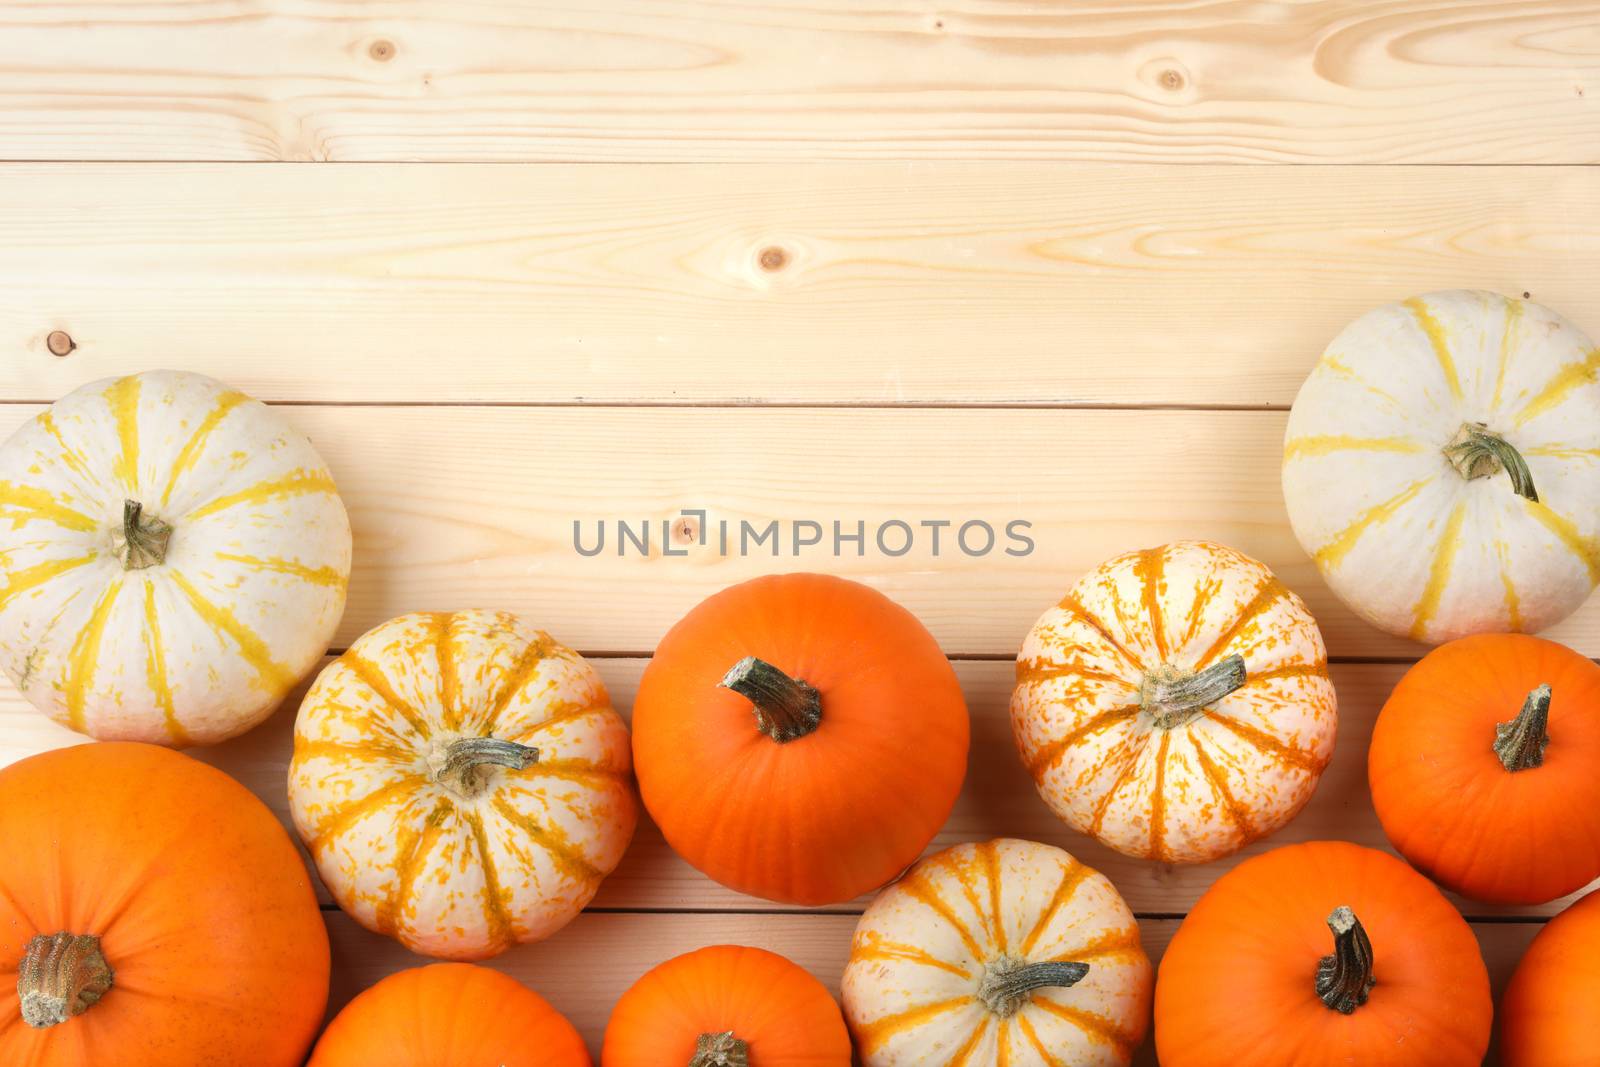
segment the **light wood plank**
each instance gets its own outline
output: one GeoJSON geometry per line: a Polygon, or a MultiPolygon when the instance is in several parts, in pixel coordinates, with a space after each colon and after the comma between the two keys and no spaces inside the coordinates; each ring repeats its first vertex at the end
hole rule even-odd
{"type": "Polygon", "coordinates": [[[591,0],[536,4],[316,0],[177,4],[54,0],[10,7],[1,34],[0,153],[18,159],[560,160],[1069,159],[1235,162],[1595,162],[1600,145],[1592,96],[1600,87],[1592,1],[1346,0],[1261,5],[1124,0],[1035,5],[969,0],[933,5],[905,0],[863,6],[851,0],[786,5],[770,0],[591,0]]]}
{"type": "Polygon", "coordinates": [[[694,403],[1288,405],[1327,341],[1364,310],[1423,291],[1459,286],[1532,294],[1600,336],[1600,168],[1320,168],[967,166],[709,167],[297,167],[19,165],[0,169],[0,382],[0,398],[49,401],[81,384],[146,362],[206,372],[270,400],[694,403]],[[78,346],[62,359],[49,346],[57,330],[78,346]]]}
{"type": "MultiPolygon", "coordinates": [[[[808,969],[837,994],[856,919],[852,916],[762,916],[587,914],[545,944],[516,949],[489,963],[539,991],[578,1027],[597,1054],[610,1010],[622,993],[648,969],[665,959],[706,945],[734,943],[751,945],[778,952],[808,969]]],[[[338,912],[328,915],[336,965],[331,1010],[388,974],[425,963],[393,942],[366,932],[338,912]]],[[[1538,923],[1473,924],[1489,970],[1496,1002],[1523,952],[1541,927],[1538,923]]],[[[1172,918],[1140,922],[1146,950],[1157,963],[1180,923],[1172,918]]],[[[1157,1067],[1151,1038],[1135,1060],[1135,1067],[1157,1067]]],[[[1499,1061],[1492,1054],[1485,1064],[1492,1067],[1499,1061]]]]}
{"type": "MultiPolygon", "coordinates": [[[[1397,665],[1334,665],[1333,675],[1340,699],[1340,737],[1335,757],[1307,809],[1283,831],[1233,857],[1202,866],[1157,865],[1123,856],[1062,825],[1040,800],[1018,760],[1011,736],[1007,706],[1013,681],[1010,663],[958,662],[957,669],[972,713],[973,743],[966,786],[950,818],[929,849],[1004,835],[1048,842],[1062,847],[1111,878],[1135,910],[1145,915],[1184,914],[1215,879],[1243,859],[1290,842],[1339,838],[1378,848],[1390,848],[1371,806],[1365,771],[1367,749],[1376,715],[1405,668],[1397,665]]],[[[623,863],[604,884],[593,906],[608,909],[686,908],[729,912],[774,910],[778,906],[728,890],[704,878],[673,853],[649,818],[644,820],[623,863]]],[[[275,718],[242,739],[193,754],[225,770],[253,790],[288,825],[286,781],[297,692],[275,718]]],[[[32,712],[7,684],[0,696],[0,765],[47,748],[83,740],[32,712]]],[[[628,715],[645,660],[596,660],[617,707],[628,715]]],[[[1457,900],[1464,913],[1477,917],[1557,914],[1576,896],[1534,908],[1506,908],[1457,900]]],[[[826,910],[859,913],[871,895],[826,910]]]]}

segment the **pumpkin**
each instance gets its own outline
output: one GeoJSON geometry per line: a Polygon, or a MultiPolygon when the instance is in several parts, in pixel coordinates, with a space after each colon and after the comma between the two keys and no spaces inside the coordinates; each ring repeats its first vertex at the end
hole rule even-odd
{"type": "Polygon", "coordinates": [[[453,959],[479,959],[552,934],[581,911],[622,857],[635,826],[628,734],[596,672],[583,658],[517,617],[503,612],[465,611],[452,614],[406,614],[363,636],[320,674],[298,711],[288,796],[294,821],[336,902],[367,928],[394,937],[417,953],[453,959]]]}
{"type": "Polygon", "coordinates": [[[1368,771],[1374,806],[1390,842],[1415,866],[1446,887],[1474,899],[1503,904],[1540,904],[1574,892],[1600,876],[1600,689],[1600,666],[1560,644],[1527,635],[1506,634],[1467,637],[1436,648],[1408,671],[1381,710],[1369,752],[1368,771]]]}
{"type": "Polygon", "coordinates": [[[1285,825],[1308,801],[1333,751],[1337,706],[1319,628],[1301,600],[1260,563],[1231,549],[1209,542],[1182,542],[1116,557],[1085,576],[1064,599],[1040,618],[1022,645],[1010,709],[1014,738],[1042,798],[1070,826],[1130,856],[1177,863],[1199,863],[1225,856],[1285,825]]]}
{"type": "Polygon", "coordinates": [[[949,815],[964,778],[969,738],[967,709],[954,672],[934,639],[912,614],[869,587],[821,574],[761,577],[725,590],[700,603],[665,635],[641,680],[633,715],[635,761],[644,803],[672,847],[698,870],[740,892],[783,902],[820,905],[847,901],[892,879],[918,857],[949,815]]]}
{"type": "Polygon", "coordinates": [[[1514,972],[1503,997],[1500,1014],[1500,1059],[1503,1067],[1590,1067],[1600,1061],[1600,1037],[1594,1025],[1594,1006],[1600,999],[1600,892],[1589,894],[1554,919],[1538,933],[1514,972]]]}
{"type": "Polygon", "coordinates": [[[1432,884],[1392,855],[1343,842],[1313,842],[1283,847],[1245,861],[1218,880],[1185,918],[1162,959],[1155,994],[1155,1044],[1161,1067],[1329,1067],[1358,1064],[1416,1067],[1479,1067],[1488,1047],[1492,1010],[1487,972],[1470,926],[1432,884]]]}
{"type": "Polygon", "coordinates": [[[927,1063],[993,1067],[1071,1064],[1080,1067],[1125,1067],[1145,1037],[1150,1009],[1152,974],[1133,915],[1110,882],[1060,849],[1028,841],[1003,839],[959,845],[924,859],[871,903],[857,926],[842,984],[844,1009],[864,1067],[910,1067],[927,1063]]]}
{"type": "Polygon", "coordinates": [[[91,383],[63,398],[19,429],[0,450],[0,665],[28,700],[59,723],[101,739],[138,740],[177,746],[214,743],[244,732],[265,718],[325,652],[343,611],[351,557],[349,520],[326,467],[309,442],[277,412],[218,382],[196,374],[157,371],[91,383]]]}
{"type": "Polygon", "coordinates": [[[606,1029],[601,1064],[605,1067],[851,1067],[852,1046],[837,1004],[828,990],[809,973],[783,957],[761,949],[724,945],[704,948],[675,957],[655,967],[630,988],[616,1004],[606,1029]]]}
{"type": "Polygon", "coordinates": [[[1433,644],[1479,632],[1536,631],[1554,624],[1579,607],[1600,578],[1600,349],[1561,316],[1537,304],[1486,292],[1452,291],[1423,295],[1369,312],[1335,336],[1293,403],[1285,440],[1283,487],[1294,532],[1336,594],[1366,620],[1389,632],[1433,644]]]}
{"type": "Polygon", "coordinates": [[[439,963],[394,973],[355,997],[329,1024],[306,1067],[576,1067],[590,1067],[591,1060],[577,1030],[544,999],[512,977],[484,967],[463,963],[439,963]]]}
{"type": "Polygon", "coordinates": [[[323,1019],[329,986],[330,948],[309,873],[281,824],[257,798],[222,772],[175,751],[139,743],[114,742],[48,751],[0,769],[0,1030],[0,1063],[30,1067],[177,1067],[222,1063],[240,1067],[299,1067],[323,1019]]]}

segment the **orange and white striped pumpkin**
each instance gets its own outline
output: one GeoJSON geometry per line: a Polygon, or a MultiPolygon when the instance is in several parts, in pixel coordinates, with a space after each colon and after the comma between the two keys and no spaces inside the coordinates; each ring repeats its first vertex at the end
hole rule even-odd
{"type": "Polygon", "coordinates": [[[321,673],[300,707],[289,775],[289,801],[295,823],[335,901],[358,921],[422,954],[456,960],[482,960],[518,943],[545,939],[577,915],[622,858],[636,823],[629,734],[595,670],[582,657],[520,619],[504,612],[465,611],[452,614],[407,614],[368,632],[321,673]]]}
{"type": "Polygon", "coordinates": [[[342,615],[351,560],[351,526],[327,468],[308,440],[275,411],[211,378],[189,373],[154,371],[84,385],[24,425],[0,449],[0,664],[30,702],[61,724],[99,738],[181,745],[214,743],[243,732],[264,719],[325,652],[342,615]]]}
{"type": "Polygon", "coordinates": [[[924,859],[872,901],[858,924],[842,984],[843,1005],[864,1067],[909,1067],[932,1064],[972,1067],[1125,1067],[1146,1037],[1154,977],[1134,917],[1110,881],[1060,849],[1028,841],[1001,839],[956,846],[924,859]]]}
{"type": "Polygon", "coordinates": [[[1345,328],[1330,344],[1295,400],[1286,434],[1282,484],[1295,533],[1334,591],[1362,617],[1388,632],[1435,644],[1480,632],[1539,631],[1577,610],[1600,579],[1600,350],[1570,323],[1538,304],[1485,292],[1448,290],[1373,310],[1345,328]]]}
{"type": "Polygon", "coordinates": [[[1042,798],[1071,826],[1130,856],[1179,863],[1202,863],[1228,855],[1285,825],[1307,803],[1334,749],[1337,708],[1320,630],[1303,603],[1262,564],[1234,550],[1209,542],[1180,542],[1117,557],[1085,576],[1063,600],[1044,614],[1027,636],[1018,660],[1011,714],[1014,736],[1042,798]]]}

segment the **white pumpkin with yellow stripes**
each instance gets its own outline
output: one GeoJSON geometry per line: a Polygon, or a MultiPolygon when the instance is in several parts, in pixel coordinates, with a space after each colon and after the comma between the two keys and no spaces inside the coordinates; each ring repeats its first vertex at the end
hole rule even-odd
{"type": "Polygon", "coordinates": [[[52,719],[90,736],[178,745],[217,743],[259,724],[323,655],[343,613],[351,556],[351,526],[328,469],[309,441],[271,408],[210,378],[190,373],[155,371],[92,383],[73,392],[24,425],[0,449],[0,663],[22,693],[52,719]]]}
{"type": "Polygon", "coordinates": [[[1143,1041],[1149,1021],[1153,976],[1135,919],[1111,882],[1058,848],[1029,841],[1000,839],[956,846],[922,860],[872,902],[858,923],[842,983],[843,1006],[863,1067],[1126,1067],[1143,1041]]]}
{"type": "Polygon", "coordinates": [[[336,902],[358,921],[422,954],[465,961],[493,956],[512,945],[548,937],[578,914],[622,858],[637,819],[628,728],[611,705],[603,683],[588,661],[512,614],[465,610],[451,614],[414,613],[391,620],[365,635],[320,674],[299,710],[289,780],[289,801],[295,823],[336,902]]]}
{"type": "Polygon", "coordinates": [[[1539,304],[1479,291],[1447,291],[1420,296],[1369,312],[1334,338],[1293,404],[1286,436],[1282,483],[1293,529],[1333,590],[1362,617],[1388,632],[1435,644],[1478,632],[1539,631],[1577,610],[1600,579],[1600,352],[1575,326],[1539,304]]]}

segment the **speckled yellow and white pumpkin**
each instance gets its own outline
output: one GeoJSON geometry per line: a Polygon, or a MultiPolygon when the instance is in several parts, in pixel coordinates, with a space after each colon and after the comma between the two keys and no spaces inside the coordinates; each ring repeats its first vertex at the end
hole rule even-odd
{"type": "Polygon", "coordinates": [[[1334,591],[1363,618],[1390,632],[1434,644],[1479,632],[1536,631],[1557,623],[1580,606],[1600,579],[1600,350],[1571,324],[1541,305],[1479,291],[1448,291],[1421,296],[1370,312],[1344,329],[1329,346],[1294,402],[1286,435],[1282,485],[1295,533],[1334,591]]]}
{"type": "Polygon", "coordinates": [[[956,1066],[962,1067],[1125,1067],[1146,1037],[1153,979],[1135,919],[1111,882],[1058,848],[1017,839],[958,845],[923,860],[875,899],[858,923],[842,984],[844,1009],[864,1067],[956,1066]]]}
{"type": "Polygon", "coordinates": [[[335,901],[362,924],[426,955],[459,960],[485,959],[511,946],[548,937],[577,915],[620,861],[636,823],[629,734],[594,668],[579,655],[515,616],[501,612],[403,615],[369,632],[320,674],[299,710],[289,780],[292,817],[335,901]]]}
{"type": "Polygon", "coordinates": [[[189,373],[154,371],[84,385],[20,428],[0,449],[0,663],[25,697],[54,720],[95,737],[181,745],[217,742],[243,732],[267,716],[325,652],[342,615],[351,560],[350,524],[327,468],[308,440],[275,411],[211,378],[189,373]]]}
{"type": "Polygon", "coordinates": [[[1042,797],[1067,824],[1132,857],[1195,864],[1226,856],[1287,823],[1307,803],[1334,749],[1337,708],[1320,631],[1302,601],[1262,564],[1234,550],[1209,542],[1180,542],[1117,557],[1088,574],[1028,634],[1018,660],[1011,715],[1015,740],[1042,797]]]}

